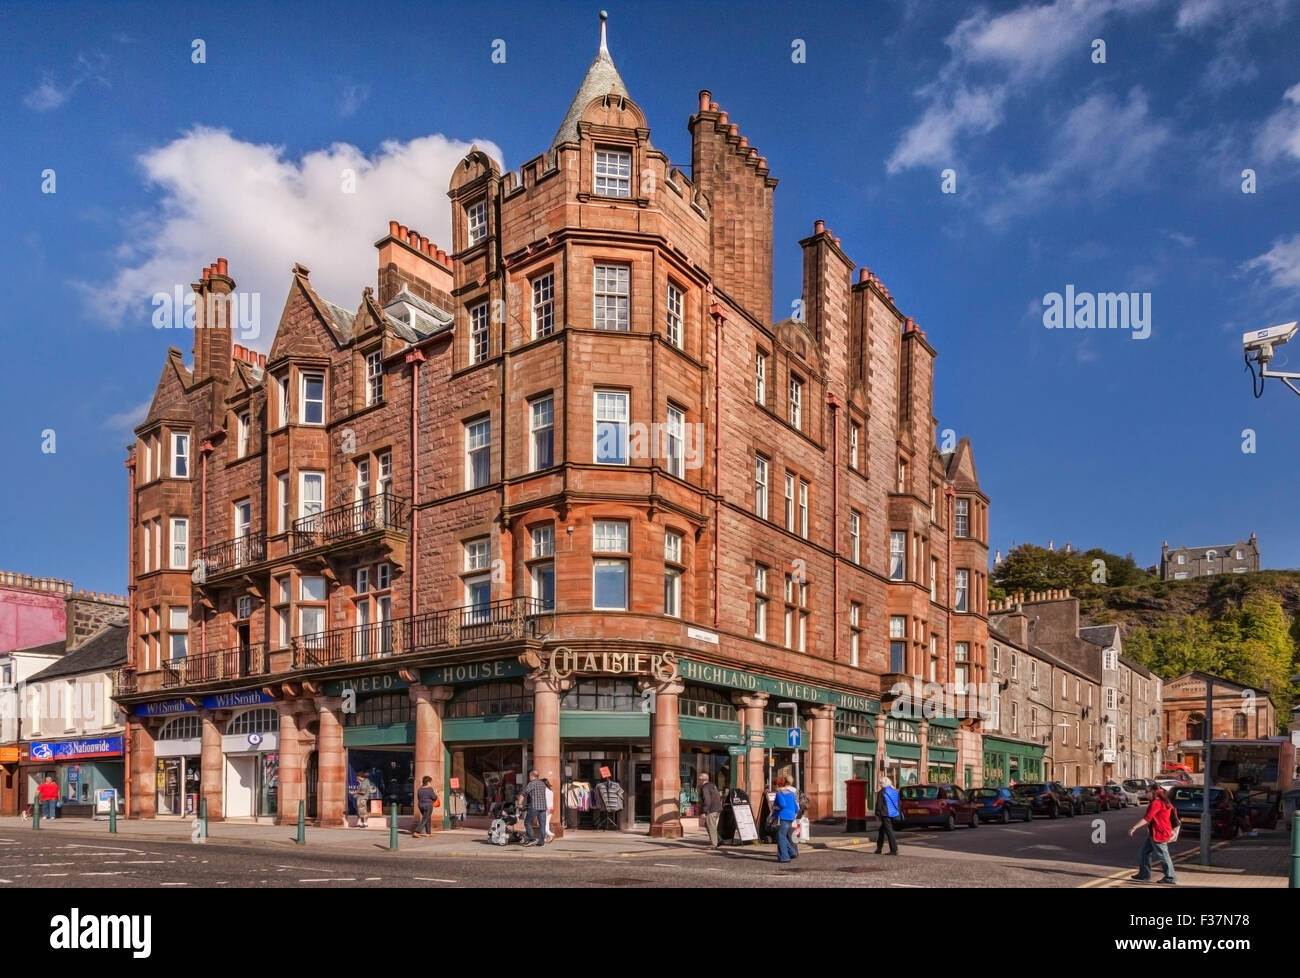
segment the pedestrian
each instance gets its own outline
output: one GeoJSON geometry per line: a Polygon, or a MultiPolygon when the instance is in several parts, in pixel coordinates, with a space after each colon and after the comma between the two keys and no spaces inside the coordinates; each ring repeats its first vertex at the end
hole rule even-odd
{"type": "Polygon", "coordinates": [[[357,828],[366,828],[370,797],[376,792],[367,772],[363,770],[357,774],[357,786],[350,791],[355,800],[357,817],[357,828]]]}
{"type": "Polygon", "coordinates": [[[55,819],[59,793],[59,788],[51,776],[47,775],[44,782],[39,785],[37,791],[38,797],[41,807],[41,814],[43,818],[55,819]]]}
{"type": "Polygon", "coordinates": [[[898,790],[893,787],[891,779],[887,776],[882,776],[881,785],[875,799],[874,813],[880,821],[876,839],[876,854],[882,854],[884,842],[888,841],[891,856],[898,856],[898,844],[894,828],[893,820],[901,814],[898,790]]]}
{"type": "Polygon", "coordinates": [[[417,838],[430,836],[433,811],[437,803],[438,797],[433,785],[433,779],[429,776],[423,776],[421,787],[417,790],[417,801],[420,818],[411,836],[417,838]]]}
{"type": "Polygon", "coordinates": [[[719,821],[723,806],[721,795],[716,785],[711,782],[708,774],[701,772],[698,777],[701,811],[705,819],[705,824],[712,848],[720,848],[719,831],[719,821]]]}
{"type": "Polygon", "coordinates": [[[543,847],[545,843],[546,824],[548,817],[547,808],[546,785],[535,768],[529,771],[529,779],[522,793],[522,800],[525,805],[525,831],[527,837],[523,845],[543,847]],[[537,830],[534,834],[534,822],[537,826],[537,830]]]}
{"type": "Polygon", "coordinates": [[[1171,818],[1177,818],[1164,787],[1157,787],[1143,818],[1130,829],[1130,838],[1140,827],[1149,826],[1149,832],[1140,850],[1138,871],[1131,879],[1137,882],[1148,882],[1150,878],[1150,860],[1153,854],[1160,859],[1165,875],[1158,881],[1163,884],[1176,884],[1176,875],[1168,847],[1174,832],[1171,818]]]}
{"type": "Polygon", "coordinates": [[[784,776],[778,776],[774,783],[776,790],[774,797],[772,816],[777,822],[776,835],[778,850],[778,862],[785,863],[797,858],[798,854],[792,836],[795,821],[799,812],[799,805],[797,793],[784,776]]]}
{"type": "Polygon", "coordinates": [[[554,838],[554,833],[551,827],[554,817],[554,811],[555,797],[553,789],[549,779],[543,778],[542,781],[545,786],[546,805],[545,838],[547,842],[554,838]]]}

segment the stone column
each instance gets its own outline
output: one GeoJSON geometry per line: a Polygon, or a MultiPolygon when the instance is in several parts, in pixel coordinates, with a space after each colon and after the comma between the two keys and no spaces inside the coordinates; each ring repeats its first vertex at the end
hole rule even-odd
{"type": "Polygon", "coordinates": [[[929,721],[923,717],[919,717],[917,724],[919,738],[918,783],[928,783],[928,741],[929,721]]]}
{"type": "Polygon", "coordinates": [[[656,692],[651,734],[652,762],[652,807],[649,833],[651,837],[680,838],[683,834],[680,812],[680,761],[679,696],[686,686],[678,679],[665,683],[650,683],[656,692]]]}
{"type": "Polygon", "coordinates": [[[885,707],[882,703],[881,711],[875,715],[876,757],[875,755],[876,779],[873,788],[878,790],[880,786],[880,778],[888,773],[884,761],[887,754],[886,733],[887,712],[885,707]]]}
{"type": "Polygon", "coordinates": [[[319,731],[317,739],[318,774],[318,812],[317,825],[321,827],[346,827],[346,801],[347,777],[343,746],[343,732],[341,718],[342,697],[328,697],[322,696],[315,699],[319,722],[319,731]]]}
{"type": "Polygon", "coordinates": [[[835,706],[816,706],[809,710],[811,742],[809,756],[806,793],[809,799],[810,817],[814,819],[827,818],[833,814],[834,796],[834,728],[835,706]]]}
{"type": "Polygon", "coordinates": [[[222,807],[224,754],[222,748],[222,732],[229,715],[225,711],[212,711],[203,713],[201,735],[200,798],[207,801],[208,821],[219,821],[223,819],[222,807]]]}
{"type": "Polygon", "coordinates": [[[279,719],[278,741],[279,761],[278,775],[279,783],[277,824],[297,824],[299,802],[305,803],[305,757],[300,740],[296,699],[276,702],[279,719]]]}
{"type": "Polygon", "coordinates": [[[131,755],[128,760],[131,791],[131,810],[127,812],[127,818],[154,818],[156,813],[156,761],[154,733],[146,719],[132,718],[128,721],[131,725],[131,755]]]}
{"type": "MultiPolygon", "coordinates": [[[[756,815],[761,809],[761,795],[765,788],[765,748],[761,746],[750,747],[747,757],[745,789],[756,815]]],[[[763,712],[769,698],[767,693],[735,695],[732,702],[743,709],[743,731],[746,735],[750,730],[762,732],[764,728],[763,712]]]]}
{"type": "MultiPolygon", "coordinates": [[[[444,703],[454,694],[454,688],[449,686],[427,686],[416,684],[410,687],[409,694],[414,704],[416,717],[414,782],[417,792],[426,776],[433,778],[433,784],[444,805],[435,810],[431,825],[435,832],[444,828],[446,781],[444,773],[444,746],[442,736],[442,726],[444,703]]],[[[417,805],[415,816],[417,822],[419,817],[417,805]]]]}
{"type": "MultiPolygon", "coordinates": [[[[562,788],[560,746],[560,694],[570,686],[570,680],[556,680],[545,673],[526,677],[525,689],[534,698],[533,727],[533,748],[529,766],[538,770],[540,776],[550,781],[556,796],[556,812],[561,808],[560,792],[562,788]]],[[[562,837],[562,819],[557,819],[558,824],[551,825],[557,837],[562,837]]]]}

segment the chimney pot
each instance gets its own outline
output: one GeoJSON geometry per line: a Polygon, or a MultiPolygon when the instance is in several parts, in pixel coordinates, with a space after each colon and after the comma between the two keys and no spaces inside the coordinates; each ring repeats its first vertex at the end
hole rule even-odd
{"type": "Polygon", "coordinates": [[[766,157],[760,157],[759,163],[760,167],[764,169],[768,169],[768,162],[766,157]]]}
{"type": "Polygon", "coordinates": [[[403,225],[398,224],[397,236],[404,241],[407,237],[408,229],[403,225]]]}
{"type": "Polygon", "coordinates": [[[710,111],[715,112],[719,112],[720,108],[718,103],[710,100],[709,107],[710,111]]]}
{"type": "Polygon", "coordinates": [[[865,267],[861,267],[859,270],[859,274],[858,279],[859,283],[865,283],[870,281],[870,273],[869,269],[865,267]]]}
{"type": "Polygon", "coordinates": [[[729,125],[729,135],[733,137],[739,137],[739,130],[738,125],[734,124],[729,125]]]}
{"type": "Polygon", "coordinates": [[[211,274],[211,267],[209,266],[203,269],[202,274],[202,280],[206,281],[210,278],[211,274]]]}
{"type": "Polygon", "coordinates": [[[711,99],[711,93],[707,90],[701,90],[699,93],[699,111],[704,112],[709,110],[711,99]]]}
{"type": "Polygon", "coordinates": [[[748,148],[748,140],[746,136],[741,136],[740,139],[739,146],[743,149],[748,148]]]}
{"type": "Polygon", "coordinates": [[[837,248],[841,247],[841,240],[838,236],[833,239],[837,248]]]}
{"type": "Polygon", "coordinates": [[[437,262],[445,264],[446,260],[446,253],[442,248],[437,248],[436,253],[437,262]]]}
{"type": "Polygon", "coordinates": [[[217,273],[223,276],[227,276],[228,272],[228,263],[226,257],[219,257],[217,260],[217,273]]]}
{"type": "Polygon", "coordinates": [[[388,222],[389,226],[389,236],[397,236],[399,226],[397,220],[391,220],[388,222]]]}
{"type": "Polygon", "coordinates": [[[729,124],[729,114],[725,111],[720,111],[719,115],[718,124],[726,128],[729,124]]]}
{"type": "Polygon", "coordinates": [[[814,235],[821,235],[825,230],[825,225],[823,220],[819,219],[814,222],[814,235]]]}

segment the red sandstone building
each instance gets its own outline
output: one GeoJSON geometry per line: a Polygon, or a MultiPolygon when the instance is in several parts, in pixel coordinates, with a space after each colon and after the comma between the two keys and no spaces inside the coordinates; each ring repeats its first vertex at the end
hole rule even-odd
{"type": "MultiPolygon", "coordinates": [[[[691,119],[692,177],[653,146],[647,121],[619,77],[603,41],[549,149],[513,173],[473,150],[450,178],[453,224],[448,252],[395,221],[378,243],[378,284],[349,309],[321,297],[300,265],[267,355],[233,346],[228,330],[196,327],[192,366],[173,348],[129,460],[133,674],[118,700],[128,706],[132,815],[188,814],[206,799],[209,817],[296,817],[300,801],[319,825],[350,823],[357,772],[371,774],[379,803],[409,808],[412,788],[426,773],[472,819],[513,795],[531,765],[556,785],[564,827],[609,821],[590,802],[600,780],[617,781],[625,803],[612,822],[674,836],[694,810],[697,773],[752,791],[792,764],[788,726],[799,716],[803,781],[816,817],[843,811],[846,778],[980,781],[979,733],[970,722],[889,717],[887,694],[895,678],[978,683],[985,675],[988,508],[967,441],[945,455],[933,446],[933,347],[877,278],[852,262],[820,220],[803,241],[803,315],[772,322],[772,212],[776,178],[707,91],[691,119]]],[[[221,258],[193,286],[209,316],[237,287],[221,258]]]]}

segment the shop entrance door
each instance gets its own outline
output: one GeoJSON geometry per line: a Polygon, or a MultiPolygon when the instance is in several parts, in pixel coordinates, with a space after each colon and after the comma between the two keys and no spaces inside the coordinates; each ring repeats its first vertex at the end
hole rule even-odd
{"type": "MultiPolygon", "coordinates": [[[[626,753],[623,749],[591,748],[569,750],[564,753],[563,780],[566,788],[572,783],[577,790],[562,792],[566,828],[592,829],[601,827],[622,826],[624,819],[624,811],[612,812],[597,811],[597,788],[601,782],[608,779],[617,783],[622,789],[624,799],[629,788],[627,777],[626,753]],[[580,800],[580,806],[575,808],[570,805],[570,799],[580,800]]],[[[623,801],[623,809],[627,808],[627,800],[623,801]]]]}
{"type": "Polygon", "coordinates": [[[256,755],[227,756],[225,795],[225,815],[229,818],[251,817],[254,813],[258,759],[256,755]]]}
{"type": "Polygon", "coordinates": [[[647,763],[636,763],[634,767],[634,779],[635,783],[634,798],[634,813],[636,822],[647,822],[651,821],[652,803],[652,788],[653,782],[651,765],[647,763]]]}
{"type": "Polygon", "coordinates": [[[318,818],[318,756],[316,752],[311,752],[308,756],[305,767],[305,806],[307,818],[314,819],[318,818]]]}

